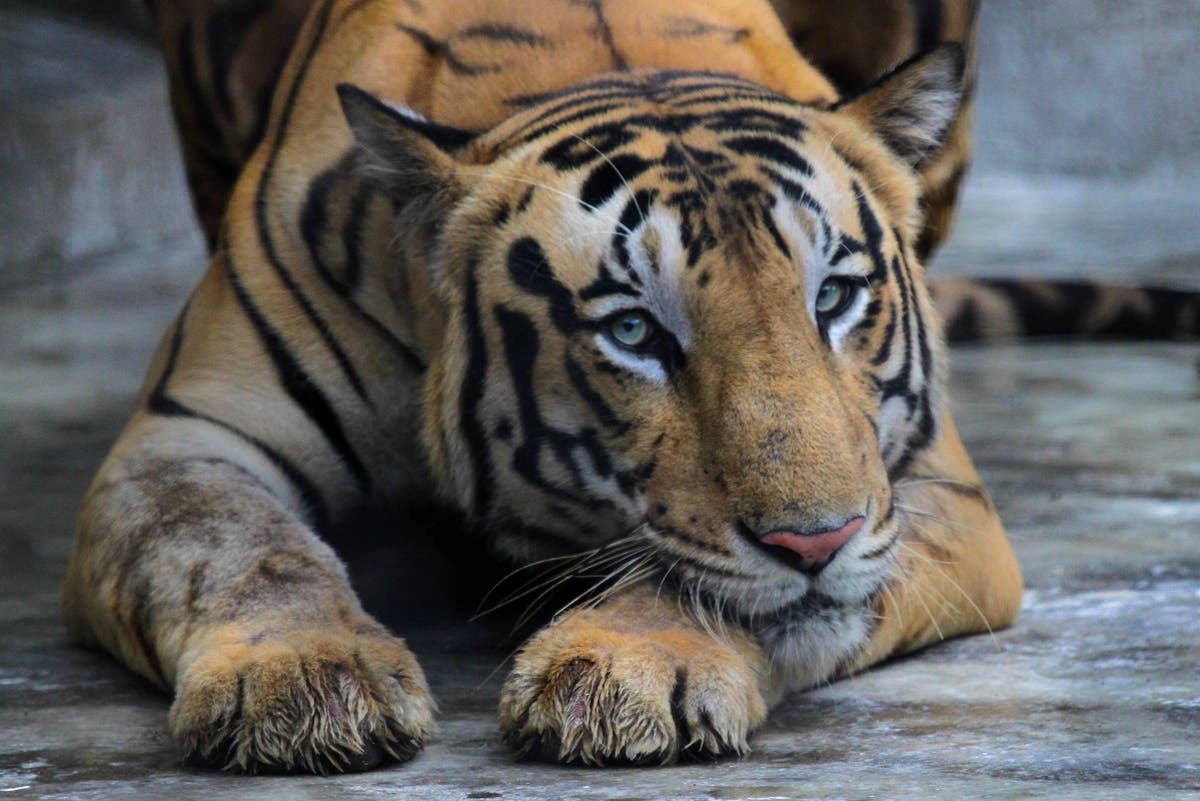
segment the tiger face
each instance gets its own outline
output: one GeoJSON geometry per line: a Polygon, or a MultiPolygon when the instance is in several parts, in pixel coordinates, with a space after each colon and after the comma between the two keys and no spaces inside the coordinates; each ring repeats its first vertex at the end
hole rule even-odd
{"type": "Polygon", "coordinates": [[[755,627],[769,648],[806,639],[799,627],[868,626],[864,610],[888,577],[898,530],[891,483],[934,436],[940,414],[941,338],[911,245],[917,229],[915,165],[937,145],[956,108],[962,64],[959,51],[948,47],[907,66],[856,101],[829,110],[801,105],[738,79],[706,73],[617,73],[529,105],[493,131],[470,138],[343,87],[343,106],[374,178],[386,186],[412,239],[424,236],[431,256],[418,266],[432,290],[421,327],[437,355],[425,388],[425,445],[444,491],[493,531],[499,548],[521,560],[594,548],[628,536],[645,540],[666,577],[755,627]]]}

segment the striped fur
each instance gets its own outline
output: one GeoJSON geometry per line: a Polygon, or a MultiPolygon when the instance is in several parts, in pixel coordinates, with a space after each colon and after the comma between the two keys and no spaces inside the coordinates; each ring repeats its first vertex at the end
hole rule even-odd
{"type": "MultiPolygon", "coordinates": [[[[517,1],[329,0],[312,6],[281,75],[261,142],[243,166],[215,239],[211,268],[159,346],[132,418],[88,492],[63,594],[69,629],[175,694],[170,726],[191,758],[238,769],[346,770],[413,755],[429,735],[434,705],[413,654],[363,611],[323,534],[344,531],[359,511],[432,496],[458,506],[505,557],[521,562],[576,553],[607,576],[604,596],[549,623],[519,653],[499,703],[504,737],[524,755],[598,765],[739,752],[780,696],[945,637],[1007,624],[1019,606],[1020,577],[1002,529],[944,407],[942,333],[921,269],[923,175],[956,125],[968,57],[955,44],[936,48],[848,99],[795,50],[767,2],[676,0],[661,10],[628,0],[555,0],[531,10],[517,1]],[[841,530],[850,534],[819,558],[808,547],[841,530]],[[963,603],[927,604],[928,593],[963,603]]],[[[246,20],[276,6],[246,3],[246,20]]]]}
{"type": "MultiPolygon", "coordinates": [[[[172,100],[188,169],[188,177],[200,222],[212,246],[237,174],[263,137],[273,92],[304,17],[315,0],[191,0],[171,3],[150,0],[167,58],[172,100]]],[[[943,42],[963,42],[968,57],[964,100],[942,152],[922,168],[924,228],[916,243],[918,256],[924,261],[949,232],[960,184],[971,157],[970,124],[977,58],[974,39],[978,10],[978,0],[846,0],[834,4],[820,0],[771,0],[793,43],[832,83],[840,96],[857,94],[904,61],[943,42]]],[[[660,35],[681,45],[743,38],[749,29],[730,27],[681,14],[664,18],[660,35]]]]}

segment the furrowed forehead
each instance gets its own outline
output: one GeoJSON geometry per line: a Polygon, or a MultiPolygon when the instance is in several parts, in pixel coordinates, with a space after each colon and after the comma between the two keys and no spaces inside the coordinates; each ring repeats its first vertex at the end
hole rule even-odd
{"type": "Polygon", "coordinates": [[[548,137],[552,140],[568,132],[582,135],[600,128],[627,128],[631,131],[679,133],[680,129],[705,124],[717,130],[755,126],[783,134],[797,136],[804,130],[798,114],[804,107],[764,88],[733,76],[719,74],[657,72],[604,78],[558,93],[511,100],[520,111],[488,136],[497,152],[517,148],[548,137]]]}
{"type": "MultiPolygon", "coordinates": [[[[778,243],[802,235],[811,243],[836,243],[844,233],[851,249],[864,235],[860,196],[871,183],[854,158],[848,158],[819,120],[828,114],[785,99],[755,85],[728,76],[655,74],[638,78],[614,77],[553,96],[539,98],[496,133],[545,186],[558,194],[558,209],[573,208],[571,213],[551,215],[578,237],[612,236],[614,245],[654,207],[667,206],[678,221],[688,267],[732,231],[760,228],[778,243]],[[790,215],[794,223],[780,236],[776,217],[790,215]],[[730,225],[712,224],[723,217],[730,225]]],[[[795,262],[814,251],[807,245],[780,249],[795,262]]]]}

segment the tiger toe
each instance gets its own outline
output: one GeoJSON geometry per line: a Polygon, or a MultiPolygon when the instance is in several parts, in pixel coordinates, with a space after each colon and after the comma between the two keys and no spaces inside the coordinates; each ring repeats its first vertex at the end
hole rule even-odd
{"type": "Polygon", "coordinates": [[[586,765],[667,764],[684,757],[710,758],[747,753],[749,735],[765,719],[766,705],[759,688],[760,670],[735,649],[700,632],[682,628],[632,634],[577,627],[575,631],[556,631],[562,623],[535,637],[520,654],[501,694],[500,717],[504,738],[522,757],[544,761],[586,765]]]}
{"type": "Polygon", "coordinates": [[[182,745],[186,764],[247,772],[351,772],[367,770],[384,763],[408,761],[420,751],[432,728],[434,705],[418,663],[401,640],[380,633],[314,631],[293,632],[262,642],[226,631],[182,673],[170,715],[171,729],[182,745]]]}

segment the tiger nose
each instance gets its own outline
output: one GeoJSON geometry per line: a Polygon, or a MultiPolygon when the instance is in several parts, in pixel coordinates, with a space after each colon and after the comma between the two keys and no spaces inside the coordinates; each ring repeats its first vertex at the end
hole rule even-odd
{"type": "Polygon", "coordinates": [[[802,568],[808,572],[818,572],[829,563],[837,552],[861,528],[866,518],[858,515],[836,529],[817,530],[801,532],[790,529],[778,529],[763,535],[759,540],[765,545],[786,549],[799,556],[802,568]]]}

